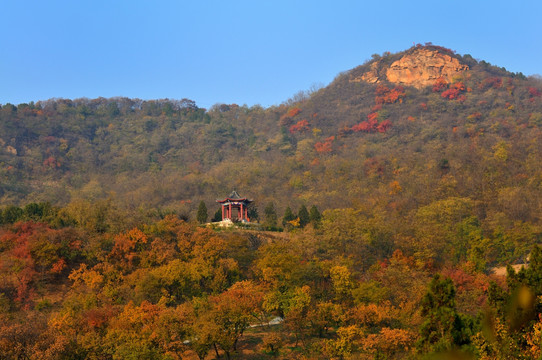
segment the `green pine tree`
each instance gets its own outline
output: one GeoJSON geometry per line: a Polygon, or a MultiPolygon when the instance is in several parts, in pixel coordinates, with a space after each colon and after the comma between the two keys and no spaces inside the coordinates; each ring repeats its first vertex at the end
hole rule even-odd
{"type": "Polygon", "coordinates": [[[299,210],[298,213],[298,215],[300,223],[300,227],[305,227],[310,221],[310,215],[305,205],[302,205],[299,210]]]}
{"type": "Polygon", "coordinates": [[[251,222],[258,221],[259,219],[259,214],[257,208],[254,206],[250,206],[248,209],[248,218],[249,218],[251,222]]]}
{"type": "Polygon", "coordinates": [[[285,211],[283,218],[282,223],[283,226],[287,226],[288,222],[289,222],[296,219],[296,217],[289,206],[288,206],[285,211]]]}
{"type": "Polygon", "coordinates": [[[207,208],[204,202],[205,201],[201,201],[199,205],[196,218],[199,223],[204,223],[206,222],[208,217],[207,208]]]}
{"type": "Polygon", "coordinates": [[[264,224],[266,228],[271,229],[276,228],[277,226],[278,219],[274,204],[272,202],[268,203],[264,210],[264,224]]]}
{"type": "Polygon", "coordinates": [[[321,221],[321,215],[319,211],[315,205],[313,205],[310,210],[309,215],[310,222],[312,223],[315,228],[316,228],[320,225],[321,221]]]}
{"type": "Polygon", "coordinates": [[[470,334],[471,330],[467,324],[469,320],[459,315],[456,310],[455,301],[456,290],[451,278],[445,278],[438,274],[436,274],[430,283],[428,291],[422,301],[421,313],[425,320],[420,329],[420,337],[416,345],[419,352],[429,354],[447,352],[451,350],[456,349],[470,342],[470,334]]]}
{"type": "Polygon", "coordinates": [[[222,219],[222,210],[220,207],[214,214],[213,218],[210,220],[213,222],[220,222],[222,219]]]}

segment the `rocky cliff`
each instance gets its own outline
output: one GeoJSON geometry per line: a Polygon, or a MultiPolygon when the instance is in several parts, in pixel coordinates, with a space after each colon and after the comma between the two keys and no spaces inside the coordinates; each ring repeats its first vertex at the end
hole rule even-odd
{"type": "Polygon", "coordinates": [[[434,84],[437,78],[443,78],[450,83],[454,77],[468,70],[468,66],[459,62],[459,60],[451,56],[440,51],[424,48],[417,48],[412,51],[404,55],[399,59],[388,65],[382,60],[378,60],[372,63],[369,70],[362,75],[351,80],[353,82],[365,81],[371,83],[379,83],[383,81],[388,81],[392,83],[419,88],[434,84]]]}

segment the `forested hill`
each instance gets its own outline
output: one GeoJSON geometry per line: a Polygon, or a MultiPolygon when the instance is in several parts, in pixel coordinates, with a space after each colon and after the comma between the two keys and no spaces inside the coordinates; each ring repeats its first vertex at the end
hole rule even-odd
{"type": "Polygon", "coordinates": [[[202,200],[214,211],[214,200],[226,195],[233,189],[256,200],[261,213],[266,203],[274,201],[280,214],[287,206],[316,205],[320,208],[374,208],[388,216],[410,216],[423,207],[454,198],[469,201],[479,219],[503,219],[539,224],[542,174],[541,169],[542,84],[539,79],[516,74],[438,46],[419,45],[400,53],[377,55],[363,65],[341,74],[328,86],[312,93],[301,93],[281,105],[268,108],[218,104],[207,110],[186,99],[145,101],[125,98],[97,99],[55,99],[20,105],[3,104],[0,110],[0,198],[2,205],[46,201],[56,205],[64,205],[77,201],[96,201],[109,198],[121,207],[170,210],[193,217],[198,203],[202,200]]]}
{"type": "Polygon", "coordinates": [[[542,179],[542,82],[437,46],[419,45],[400,53],[376,55],[367,63],[341,74],[326,87],[310,93],[301,93],[281,105],[268,108],[220,104],[206,110],[189,100],[85,99],[69,100],[59,99],[15,106],[6,104],[0,108],[0,353],[2,359],[319,359],[419,359],[423,358],[540,359],[542,352],[542,249],[542,179]],[[204,227],[193,220],[204,212],[196,211],[202,200],[213,215],[217,200],[233,190],[256,201],[262,228],[284,232],[204,227]],[[528,261],[529,267],[516,272],[509,267],[507,277],[492,273],[495,267],[528,261]]]}

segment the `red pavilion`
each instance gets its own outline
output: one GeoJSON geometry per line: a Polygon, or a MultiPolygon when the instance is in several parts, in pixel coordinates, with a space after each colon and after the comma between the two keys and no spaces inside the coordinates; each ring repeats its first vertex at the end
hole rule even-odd
{"type": "Polygon", "coordinates": [[[242,197],[234,190],[226,199],[222,200],[217,200],[217,202],[221,204],[222,210],[222,220],[240,221],[244,221],[249,222],[250,220],[248,216],[248,205],[254,201],[247,198],[242,197]]]}

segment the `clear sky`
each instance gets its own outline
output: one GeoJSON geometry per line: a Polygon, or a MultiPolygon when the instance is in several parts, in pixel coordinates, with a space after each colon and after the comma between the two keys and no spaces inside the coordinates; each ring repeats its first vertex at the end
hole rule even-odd
{"type": "Polygon", "coordinates": [[[53,98],[108,97],[121,96],[145,99],[192,99],[201,107],[209,107],[216,103],[259,104],[265,107],[283,102],[300,90],[306,90],[316,84],[327,85],[339,73],[364,63],[372,54],[405,50],[415,43],[431,42],[526,75],[542,74],[542,0],[402,1],[294,1],[236,1],[46,0],[0,0],[0,104],[11,103],[16,104],[53,98]]]}

